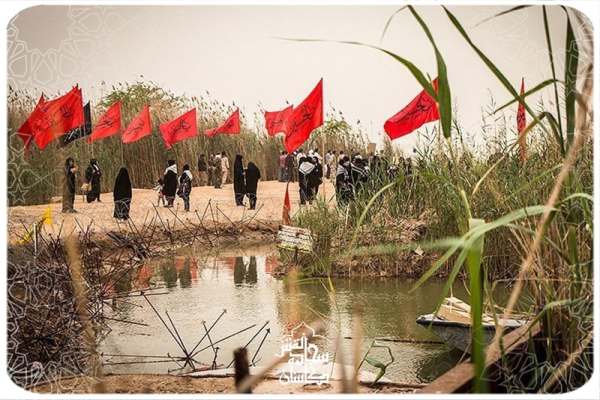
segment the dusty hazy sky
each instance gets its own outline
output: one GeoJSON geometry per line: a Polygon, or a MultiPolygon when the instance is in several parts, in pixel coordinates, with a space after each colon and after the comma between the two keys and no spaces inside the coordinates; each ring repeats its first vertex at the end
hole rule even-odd
{"type": "MultiPolygon", "coordinates": [[[[258,103],[271,110],[283,108],[286,100],[297,105],[320,78],[324,77],[324,95],[328,110],[332,106],[343,111],[347,119],[353,122],[359,119],[373,141],[382,135],[384,121],[399,110],[420,91],[418,84],[405,68],[387,55],[367,48],[329,43],[305,43],[282,41],[275,37],[317,38],[359,41],[378,45],[384,24],[397,7],[390,6],[237,6],[73,7],[42,6],[24,10],[11,22],[9,34],[9,84],[49,92],[64,91],[77,81],[88,97],[94,99],[100,95],[99,82],[134,81],[141,75],[181,94],[196,95],[208,90],[213,97],[226,103],[236,102],[249,115],[259,109],[258,103]]],[[[507,8],[496,6],[450,6],[452,10],[475,40],[517,87],[524,75],[526,84],[531,86],[551,76],[547,60],[541,7],[534,7],[476,26],[482,19],[507,8]]],[[[466,129],[476,132],[480,131],[481,109],[489,104],[490,94],[501,104],[510,97],[460,36],[440,7],[427,6],[416,8],[429,25],[447,64],[453,95],[461,122],[466,129]]],[[[406,9],[394,19],[381,45],[414,62],[433,77],[436,73],[435,59],[431,46],[413,17],[406,9]]],[[[557,53],[558,75],[562,76],[565,18],[563,11],[551,5],[549,12],[553,45],[557,53]]],[[[418,135],[411,135],[394,142],[405,148],[410,148],[418,135]]],[[[547,91],[535,97],[551,100],[547,91]]],[[[506,114],[514,118],[512,109],[506,114]]]]}

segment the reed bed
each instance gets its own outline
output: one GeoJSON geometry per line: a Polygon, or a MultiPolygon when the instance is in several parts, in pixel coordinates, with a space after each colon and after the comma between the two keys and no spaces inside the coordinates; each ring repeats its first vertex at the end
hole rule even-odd
{"type": "MultiPolygon", "coordinates": [[[[91,101],[92,117],[94,122],[116,101],[122,101],[122,130],[146,103],[150,105],[153,134],[136,142],[125,145],[121,143],[119,134],[88,145],[85,139],[77,140],[61,149],[61,141],[57,140],[40,152],[33,144],[29,153],[24,152],[23,144],[16,132],[34,108],[40,94],[9,88],[8,101],[8,128],[9,146],[8,185],[9,205],[25,205],[48,203],[52,197],[60,194],[63,157],[73,157],[80,167],[79,184],[83,183],[83,173],[91,158],[97,159],[103,172],[101,185],[106,190],[112,190],[115,178],[121,166],[128,167],[134,188],[152,188],[163,173],[169,159],[176,160],[180,168],[186,163],[190,165],[192,172],[197,171],[198,156],[226,152],[232,165],[236,154],[243,155],[245,162],[252,161],[260,168],[264,180],[273,180],[278,178],[279,154],[284,150],[282,136],[269,137],[264,129],[264,117],[259,113],[250,115],[241,110],[242,126],[240,135],[221,135],[211,138],[204,136],[203,130],[214,127],[223,122],[236,106],[224,104],[211,98],[209,93],[197,96],[178,95],[151,82],[138,81],[120,83],[110,86],[106,85],[102,91],[106,94],[99,99],[85,99],[91,101]],[[159,125],[183,113],[193,107],[198,109],[198,136],[176,144],[170,150],[166,149],[159,131],[159,125]]],[[[365,151],[367,146],[366,136],[359,124],[352,124],[344,119],[343,112],[333,109],[328,112],[324,125],[314,132],[304,148],[319,149],[319,153],[326,149],[365,151]]]]}

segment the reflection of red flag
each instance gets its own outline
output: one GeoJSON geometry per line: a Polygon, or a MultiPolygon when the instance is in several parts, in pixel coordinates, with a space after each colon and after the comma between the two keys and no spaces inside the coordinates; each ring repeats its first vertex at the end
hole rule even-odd
{"type": "MultiPolygon", "coordinates": [[[[384,125],[384,129],[388,135],[392,140],[403,136],[412,132],[428,122],[434,121],[439,119],[439,114],[437,105],[434,99],[424,90],[423,90],[405,107],[396,114],[387,120],[384,125]]],[[[434,89],[437,94],[438,84],[436,77],[432,83],[434,89]]]]}
{"type": "Polygon", "coordinates": [[[280,132],[286,133],[286,123],[293,110],[292,105],[282,110],[273,112],[264,111],[266,112],[264,113],[266,126],[267,131],[270,136],[274,136],[280,132]]]}
{"type": "Polygon", "coordinates": [[[88,143],[89,143],[117,134],[121,128],[121,102],[118,101],[112,105],[97,122],[91,134],[88,138],[88,143]]]}
{"type": "Polygon", "coordinates": [[[148,105],[145,105],[142,111],[133,119],[125,130],[122,135],[122,143],[131,143],[136,141],[146,136],[151,134],[151,125],[149,107],[148,105]]]}
{"type": "Polygon", "coordinates": [[[286,185],[286,189],[282,213],[282,223],[285,225],[290,225],[291,223],[290,213],[291,209],[291,204],[290,200],[288,186],[289,188],[289,181],[286,185]]]}
{"type": "Polygon", "coordinates": [[[34,115],[36,111],[45,101],[44,95],[42,93],[32,113],[17,131],[17,135],[22,139],[26,151],[28,150],[33,140],[33,133],[32,129],[30,125],[32,116],[34,115]]]}
{"type": "Polygon", "coordinates": [[[236,109],[224,123],[220,126],[216,128],[206,130],[204,135],[211,137],[215,136],[218,134],[240,134],[240,122],[239,109],[236,109]]]}
{"type": "Polygon", "coordinates": [[[284,144],[288,153],[292,152],[302,145],[309,137],[312,131],[323,124],[323,92],[322,87],[323,79],[321,79],[312,91],[300,105],[294,108],[286,124],[286,135],[284,140],[284,144]]]}
{"type": "Polygon", "coordinates": [[[171,148],[174,143],[178,142],[197,135],[196,109],[194,108],[177,118],[159,126],[166,147],[171,148]]]}
{"type": "Polygon", "coordinates": [[[32,114],[29,126],[30,126],[36,143],[39,149],[43,149],[53,140],[76,128],[80,127],[84,122],[84,116],[81,91],[78,87],[74,87],[71,91],[59,98],[44,102],[37,107],[32,114]]]}
{"type": "MultiPolygon", "coordinates": [[[[521,161],[526,161],[526,140],[525,135],[520,134],[525,130],[526,126],[526,120],[525,107],[523,102],[519,102],[517,113],[517,128],[519,135],[518,142],[519,140],[520,157],[521,161]]],[[[521,96],[523,96],[525,92],[524,85],[524,78],[522,78],[520,93],[521,96]]]]}

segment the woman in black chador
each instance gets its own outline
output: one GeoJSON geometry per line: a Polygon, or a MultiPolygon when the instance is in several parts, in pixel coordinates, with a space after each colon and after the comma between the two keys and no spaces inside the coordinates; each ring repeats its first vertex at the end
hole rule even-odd
{"type": "Polygon", "coordinates": [[[62,213],[75,213],[74,205],[75,193],[75,186],[77,167],[72,157],[66,158],[64,171],[65,175],[65,179],[63,189],[62,213]]]}
{"type": "Polygon", "coordinates": [[[249,162],[246,171],[246,194],[249,198],[250,210],[254,210],[256,208],[257,196],[257,188],[258,182],[261,178],[260,170],[258,168],[253,162],[249,162]]]}
{"type": "Polygon", "coordinates": [[[244,180],[244,172],[242,160],[242,155],[238,154],[235,159],[233,173],[233,180],[234,194],[236,206],[243,206],[243,199],[246,192],[246,187],[244,180]]]}
{"type": "Polygon", "coordinates": [[[312,203],[313,196],[311,183],[313,180],[312,175],[315,171],[315,166],[309,157],[302,157],[299,162],[298,173],[299,190],[300,198],[300,204],[303,205],[307,202],[312,203]]]}
{"type": "Polygon", "coordinates": [[[177,166],[174,160],[168,160],[168,166],[164,173],[164,183],[163,192],[165,197],[167,201],[166,207],[173,207],[174,202],[177,189],[178,178],[177,175],[177,166]]]}
{"type": "Polygon", "coordinates": [[[132,187],[128,171],[125,167],[122,167],[119,172],[115,181],[115,184],[113,192],[114,202],[114,218],[125,220],[129,218],[129,214],[132,195],[132,187]]]}
{"type": "Polygon", "coordinates": [[[86,195],[87,201],[89,203],[95,201],[100,202],[100,190],[101,192],[100,183],[100,179],[102,175],[100,168],[96,159],[91,159],[90,163],[85,172],[86,181],[90,186],[86,195]]]}

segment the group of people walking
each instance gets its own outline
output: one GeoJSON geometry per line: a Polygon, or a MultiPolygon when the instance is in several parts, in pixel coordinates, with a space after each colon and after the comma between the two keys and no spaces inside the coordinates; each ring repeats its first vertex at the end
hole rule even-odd
{"type": "MultiPolygon", "coordinates": [[[[284,182],[298,182],[300,205],[311,204],[319,193],[319,188],[324,179],[331,179],[335,185],[338,205],[347,205],[370,179],[383,173],[392,177],[402,167],[406,176],[411,174],[410,160],[404,160],[401,166],[388,166],[384,159],[373,153],[367,158],[363,158],[360,153],[354,152],[349,155],[331,150],[322,157],[316,149],[306,152],[301,149],[290,154],[282,152],[279,158],[279,167],[278,180],[284,182]]],[[[168,208],[173,207],[177,197],[182,198],[185,212],[190,210],[190,198],[194,182],[200,186],[210,185],[220,189],[228,180],[230,167],[229,160],[225,152],[218,154],[210,154],[208,158],[202,153],[199,157],[197,166],[198,176],[195,182],[189,164],[183,165],[180,176],[175,160],[168,160],[167,165],[155,188],[158,195],[158,204],[168,208]]],[[[245,206],[244,201],[247,197],[250,210],[256,209],[258,183],[261,178],[261,172],[254,162],[248,162],[245,168],[242,154],[237,154],[233,166],[232,176],[235,206],[245,206]]],[[[113,189],[114,209],[113,217],[123,221],[129,218],[132,194],[132,184],[127,168],[123,167],[118,172],[113,189]]],[[[73,158],[69,157],[64,164],[63,213],[75,213],[74,204],[78,168],[73,158]]],[[[97,159],[91,159],[85,171],[85,182],[81,189],[85,193],[87,202],[100,202],[102,172],[97,159]]]]}
{"type": "MultiPolygon", "coordinates": [[[[158,204],[168,208],[173,207],[176,198],[180,197],[183,201],[185,211],[190,211],[190,198],[194,180],[189,164],[183,165],[180,176],[175,160],[168,160],[166,168],[154,188],[158,195],[158,204]]],[[[237,206],[244,206],[244,198],[248,197],[250,209],[256,209],[258,182],[261,178],[260,170],[253,162],[249,162],[245,169],[243,165],[243,157],[237,154],[233,171],[234,199],[237,206]]],[[[225,152],[205,158],[204,154],[200,155],[198,162],[198,182],[200,186],[210,184],[217,188],[221,188],[227,181],[229,174],[229,161],[225,152]]],[[[113,217],[119,220],[128,220],[131,206],[132,192],[132,185],[127,168],[123,166],[118,172],[113,189],[114,209],[113,217]]],[[[73,158],[69,157],[65,162],[64,173],[63,198],[62,213],[76,213],[74,206],[78,168],[73,158]]],[[[80,189],[85,193],[87,202],[100,201],[102,171],[96,159],[91,159],[89,165],[85,171],[85,182],[80,189]]]]}

